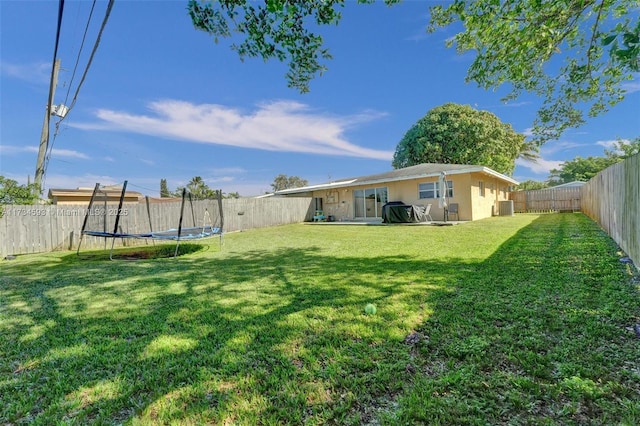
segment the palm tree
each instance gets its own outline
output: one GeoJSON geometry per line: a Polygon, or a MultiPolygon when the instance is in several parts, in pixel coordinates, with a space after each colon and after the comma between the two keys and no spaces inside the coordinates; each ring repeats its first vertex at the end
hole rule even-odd
{"type": "Polygon", "coordinates": [[[526,161],[535,162],[540,158],[539,151],[539,145],[533,141],[523,141],[516,159],[522,159],[526,161]]]}

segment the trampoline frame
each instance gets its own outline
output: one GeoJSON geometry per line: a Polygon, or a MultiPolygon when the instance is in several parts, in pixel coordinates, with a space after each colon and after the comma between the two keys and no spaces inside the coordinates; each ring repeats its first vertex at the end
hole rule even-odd
{"type": "MultiPolygon", "coordinates": [[[[202,226],[183,227],[185,203],[188,198],[190,204],[193,223],[196,225],[192,195],[183,187],[181,200],[180,215],[177,229],[172,229],[161,231],[153,231],[149,202],[149,196],[145,197],[150,232],[146,233],[128,233],[118,232],[118,229],[128,181],[124,181],[118,203],[113,231],[109,232],[106,228],[102,231],[87,230],[86,228],[97,194],[101,191],[100,182],[96,184],[87,208],[80,235],[80,239],[77,250],[79,256],[84,235],[105,238],[105,250],[107,239],[112,238],[109,259],[113,260],[113,253],[116,239],[151,239],[155,246],[155,240],[176,241],[176,245],[173,258],[177,257],[180,241],[206,238],[218,235],[220,240],[220,248],[223,243],[223,228],[224,220],[222,202],[222,190],[215,191],[219,212],[220,226],[213,226],[209,212],[205,207],[205,215],[202,226]],[[210,226],[204,224],[207,216],[209,217],[210,226]]],[[[107,214],[107,208],[104,213],[107,214]]]]}

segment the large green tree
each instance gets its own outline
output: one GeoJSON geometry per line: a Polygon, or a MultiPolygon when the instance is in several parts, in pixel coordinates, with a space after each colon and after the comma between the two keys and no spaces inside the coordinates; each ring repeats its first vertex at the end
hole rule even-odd
{"type": "Polygon", "coordinates": [[[15,180],[0,176],[0,217],[2,217],[3,211],[3,205],[33,205],[39,198],[39,192],[38,188],[34,183],[30,183],[23,185],[20,184],[15,180]]]}
{"type": "MultiPolygon", "coordinates": [[[[323,37],[314,32],[315,27],[326,25],[336,25],[341,19],[340,9],[344,6],[344,0],[265,0],[261,2],[245,0],[226,0],[204,1],[190,0],[188,4],[188,11],[195,27],[212,35],[216,43],[222,38],[238,34],[242,37],[240,43],[231,45],[243,59],[247,57],[259,57],[265,60],[276,59],[288,63],[289,68],[286,77],[289,86],[297,89],[301,92],[309,92],[309,81],[327,69],[323,62],[331,58],[329,51],[323,45],[323,37]]],[[[371,3],[376,0],[356,0],[360,3],[371,3]]],[[[400,0],[384,0],[388,4],[396,3],[400,0]]]]}
{"type": "Polygon", "coordinates": [[[240,196],[239,192],[231,192],[227,193],[223,193],[223,198],[230,199],[236,199],[240,198],[240,196]]]}
{"type": "Polygon", "coordinates": [[[0,204],[6,204],[29,205],[34,204],[39,197],[36,185],[32,183],[21,185],[15,180],[0,176],[0,204]]]}
{"type": "Polygon", "coordinates": [[[174,196],[181,197],[183,189],[186,188],[187,191],[191,193],[193,199],[211,199],[216,197],[216,190],[211,189],[206,183],[201,176],[194,176],[190,181],[185,187],[179,186],[174,193],[174,196]]]}
{"type": "Polygon", "coordinates": [[[623,99],[625,92],[621,83],[632,78],[632,73],[640,71],[640,26],[637,0],[523,0],[511,1],[477,0],[472,1],[456,0],[446,6],[436,5],[431,7],[430,31],[460,22],[464,29],[446,42],[461,52],[473,51],[476,56],[468,71],[467,81],[474,81],[481,87],[494,89],[507,83],[511,91],[504,100],[514,99],[524,92],[534,93],[544,100],[534,123],[534,132],[539,142],[558,137],[566,128],[578,126],[585,121],[583,109],[591,116],[597,116],[623,99]]]}
{"type": "Polygon", "coordinates": [[[640,137],[636,137],[635,139],[629,141],[618,139],[614,144],[612,149],[605,149],[604,151],[606,156],[617,156],[623,159],[625,159],[636,154],[640,153],[640,137]]]}
{"type": "Polygon", "coordinates": [[[614,146],[614,149],[605,150],[605,157],[590,156],[585,158],[577,157],[572,160],[563,162],[558,169],[552,169],[549,174],[548,183],[552,186],[575,181],[587,181],[596,175],[601,171],[612,165],[622,161],[626,158],[640,153],[640,136],[631,141],[626,141],[618,140],[614,146]]]}
{"type": "MultiPolygon", "coordinates": [[[[473,51],[477,56],[468,71],[467,80],[476,82],[483,88],[495,88],[507,83],[511,90],[505,99],[514,99],[523,92],[533,92],[544,100],[534,124],[538,143],[559,136],[565,128],[581,125],[585,119],[582,111],[585,106],[590,116],[601,114],[624,97],[622,82],[640,69],[640,26],[637,0],[527,0],[507,1],[485,0],[456,0],[446,5],[430,5],[430,31],[457,23],[464,29],[448,40],[460,52],[473,51]]],[[[189,0],[188,11],[195,27],[212,35],[216,43],[220,38],[238,35],[240,42],[232,45],[241,57],[260,57],[266,60],[273,58],[288,63],[287,83],[301,92],[308,92],[310,79],[327,69],[323,62],[332,58],[316,28],[321,26],[334,25],[340,21],[344,0],[266,0],[259,2],[244,0],[189,0]]],[[[371,3],[375,0],[358,0],[359,3],[371,3]]],[[[399,0],[383,0],[389,5],[399,0]]]]}
{"type": "Polygon", "coordinates": [[[308,181],[297,176],[288,176],[283,174],[279,174],[279,175],[275,177],[273,182],[271,186],[274,192],[287,189],[303,187],[307,185],[308,181]]]}
{"type": "Polygon", "coordinates": [[[167,180],[165,179],[161,179],[160,182],[160,197],[163,198],[167,198],[171,197],[171,193],[168,187],[167,180]]]}
{"type": "Polygon", "coordinates": [[[432,109],[408,130],[396,148],[392,162],[393,168],[401,168],[423,163],[465,164],[482,165],[504,174],[511,174],[515,166],[515,160],[522,151],[530,148],[525,141],[525,136],[514,131],[511,126],[500,121],[498,117],[487,111],[476,110],[467,105],[449,103],[432,109]]]}
{"type": "Polygon", "coordinates": [[[523,182],[522,182],[518,185],[516,189],[517,191],[536,190],[548,188],[549,184],[546,182],[537,181],[533,180],[527,180],[523,182]]]}
{"type": "Polygon", "coordinates": [[[561,164],[559,169],[552,169],[549,174],[548,182],[550,186],[554,186],[575,181],[581,181],[586,182],[603,170],[612,165],[622,160],[618,157],[614,156],[598,157],[594,156],[590,156],[585,158],[581,157],[577,157],[572,160],[566,161],[561,164]]]}

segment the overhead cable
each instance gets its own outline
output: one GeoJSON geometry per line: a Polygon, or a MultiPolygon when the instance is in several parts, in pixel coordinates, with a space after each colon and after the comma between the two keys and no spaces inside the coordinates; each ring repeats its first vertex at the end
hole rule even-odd
{"type": "Polygon", "coordinates": [[[64,105],[67,105],[68,100],[71,88],[76,72],[84,45],[90,25],[93,13],[97,0],[93,0],[92,6],[88,17],[81,43],[79,49],[75,64],[73,70],[69,83],[67,90],[66,97],[65,95],[64,105]]]}

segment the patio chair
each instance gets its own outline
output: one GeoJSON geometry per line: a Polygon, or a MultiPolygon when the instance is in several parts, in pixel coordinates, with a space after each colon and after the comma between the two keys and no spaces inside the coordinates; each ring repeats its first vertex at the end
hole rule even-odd
{"type": "Polygon", "coordinates": [[[427,204],[427,206],[425,208],[424,213],[425,217],[429,222],[433,221],[432,216],[431,218],[430,212],[432,204],[427,204]]]}
{"type": "Polygon", "coordinates": [[[313,215],[313,220],[314,222],[319,221],[324,221],[326,218],[322,210],[316,210],[314,216],[313,215]]]}
{"type": "Polygon", "coordinates": [[[456,220],[459,220],[458,209],[458,204],[456,203],[450,203],[448,207],[448,213],[449,219],[451,215],[454,214],[456,215],[456,220]]]}

